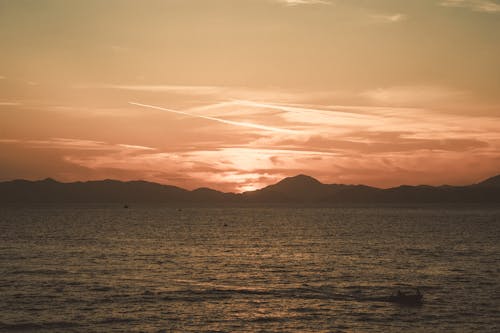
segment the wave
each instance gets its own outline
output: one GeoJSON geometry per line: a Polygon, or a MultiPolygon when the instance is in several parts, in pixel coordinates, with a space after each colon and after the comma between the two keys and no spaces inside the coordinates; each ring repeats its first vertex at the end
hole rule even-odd
{"type": "Polygon", "coordinates": [[[139,320],[135,318],[119,317],[110,317],[99,321],[98,324],[108,324],[125,323],[129,323],[138,321],[139,320]]]}
{"type": "Polygon", "coordinates": [[[70,274],[71,272],[66,270],[56,269],[36,269],[32,270],[15,270],[6,272],[7,274],[12,275],[59,275],[70,274]]]}
{"type": "Polygon", "coordinates": [[[82,326],[78,323],[74,322],[58,321],[53,322],[48,322],[40,323],[34,322],[12,323],[4,323],[0,322],[0,331],[11,332],[16,331],[20,331],[41,330],[43,329],[48,330],[61,329],[72,328],[82,326]]]}
{"type": "Polygon", "coordinates": [[[222,287],[199,288],[189,288],[165,292],[165,291],[154,294],[149,291],[146,295],[150,297],[158,297],[165,301],[176,301],[199,302],[210,300],[217,300],[249,296],[268,296],[272,298],[287,298],[313,300],[322,300],[349,301],[358,300],[356,296],[342,293],[333,293],[330,288],[317,287],[319,288],[309,287],[273,288],[258,288],[234,286],[226,286],[222,287]]]}

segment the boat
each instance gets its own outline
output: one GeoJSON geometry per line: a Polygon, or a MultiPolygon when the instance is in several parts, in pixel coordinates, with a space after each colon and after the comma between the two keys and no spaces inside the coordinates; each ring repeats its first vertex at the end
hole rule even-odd
{"type": "Polygon", "coordinates": [[[399,291],[396,295],[389,296],[388,299],[389,302],[396,303],[401,305],[414,306],[421,305],[423,302],[423,296],[418,289],[417,290],[416,294],[406,294],[399,291]]]}

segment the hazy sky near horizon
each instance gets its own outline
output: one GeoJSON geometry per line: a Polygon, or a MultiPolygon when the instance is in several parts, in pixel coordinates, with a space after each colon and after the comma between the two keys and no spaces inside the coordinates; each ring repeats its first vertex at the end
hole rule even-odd
{"type": "Polygon", "coordinates": [[[54,178],[64,181],[111,178],[148,180],[190,188],[205,186],[227,191],[251,190],[301,172],[327,183],[360,183],[388,188],[402,184],[469,184],[500,173],[500,1],[488,0],[177,0],[96,0],[76,1],[54,0],[0,0],[0,180],[54,178]]]}

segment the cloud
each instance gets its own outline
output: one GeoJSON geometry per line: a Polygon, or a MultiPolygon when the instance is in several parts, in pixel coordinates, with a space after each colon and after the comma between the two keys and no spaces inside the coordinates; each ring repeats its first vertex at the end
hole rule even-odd
{"type": "Polygon", "coordinates": [[[118,144],[118,146],[128,149],[135,150],[156,150],[155,148],[143,146],[137,145],[122,144],[118,144]]]}
{"type": "Polygon", "coordinates": [[[294,133],[297,131],[292,130],[268,126],[252,123],[247,122],[233,121],[209,116],[205,116],[193,114],[181,111],[174,110],[166,108],[150,105],[139,103],[133,102],[129,102],[129,104],[137,106],[149,108],[168,112],[195,117],[208,120],[215,121],[220,123],[249,128],[257,129],[266,131],[288,133],[294,133]]]}
{"type": "Polygon", "coordinates": [[[160,85],[121,85],[105,84],[103,85],[77,85],[73,88],[80,89],[110,89],[128,92],[134,92],[148,94],[155,94],[155,97],[162,94],[159,93],[178,95],[181,97],[190,96],[194,96],[201,99],[210,97],[216,100],[225,102],[233,100],[244,99],[286,101],[302,101],[305,99],[329,98],[328,97],[340,95],[342,93],[337,91],[322,91],[316,92],[297,90],[286,90],[275,87],[255,88],[236,86],[189,85],[170,85],[166,84],[160,85]]]}
{"type": "Polygon", "coordinates": [[[445,7],[454,7],[467,8],[474,11],[481,12],[492,13],[496,13],[500,12],[500,4],[493,1],[487,0],[443,0],[440,4],[445,7]]]}
{"type": "Polygon", "coordinates": [[[394,13],[396,14],[385,15],[379,14],[375,15],[375,14],[370,17],[376,21],[376,22],[385,23],[394,23],[401,22],[407,20],[408,16],[404,14],[400,13],[394,13]]]}
{"type": "Polygon", "coordinates": [[[147,151],[156,150],[155,148],[137,145],[123,144],[113,144],[102,141],[80,139],[68,138],[49,138],[51,139],[39,140],[26,140],[0,139],[0,143],[21,143],[28,147],[38,149],[65,149],[75,151],[90,151],[88,150],[97,151],[147,151]]]}
{"type": "MultiPolygon", "coordinates": [[[[259,188],[291,175],[302,173],[310,174],[325,182],[334,183],[362,183],[385,187],[406,183],[411,179],[415,184],[422,183],[453,182],[453,177],[459,179],[467,174],[478,159],[484,162],[477,166],[481,172],[490,173],[499,165],[500,161],[494,162],[498,155],[491,151],[471,148],[466,156],[461,149],[443,150],[415,149],[411,147],[397,151],[383,151],[367,154],[354,149],[352,152],[339,150],[330,152],[294,149],[256,148],[240,147],[223,148],[182,152],[144,152],[132,155],[121,152],[87,155],[69,154],[65,156],[65,161],[99,173],[108,170],[108,174],[128,175],[128,180],[138,174],[144,179],[190,188],[205,186],[227,191],[241,191],[259,188]],[[454,170],[454,172],[443,174],[442,170],[454,170]]],[[[445,142],[444,146],[448,145],[455,146],[455,142],[445,142]]],[[[432,143],[428,140],[422,143],[427,145],[432,143]]],[[[416,141],[412,145],[420,144],[416,141]]]]}
{"type": "Polygon", "coordinates": [[[371,101],[378,104],[395,106],[393,105],[414,107],[417,106],[426,106],[440,104],[445,104],[467,96],[465,92],[438,86],[397,86],[395,87],[381,88],[369,90],[362,92],[359,96],[367,98],[371,101]]]}
{"type": "Polygon", "coordinates": [[[312,161],[317,161],[323,156],[332,158],[337,154],[318,151],[313,151],[285,149],[233,147],[202,150],[169,152],[144,152],[132,155],[127,153],[119,152],[104,154],[97,152],[91,155],[74,154],[68,154],[64,157],[64,161],[98,172],[102,170],[120,170],[120,174],[126,173],[147,175],[149,180],[191,188],[203,186],[209,186],[228,191],[240,191],[263,187],[271,182],[279,180],[288,175],[286,170],[306,170],[312,161]],[[280,159],[288,168],[276,170],[276,159],[280,159]],[[181,175],[183,179],[175,179],[181,175]]]}
{"type": "Polygon", "coordinates": [[[277,1],[279,3],[285,4],[287,6],[310,5],[330,5],[331,3],[331,1],[323,0],[274,0],[277,1]]]}
{"type": "MultiPolygon", "coordinates": [[[[221,116],[209,118],[204,131],[196,130],[195,135],[176,134],[173,144],[154,149],[133,140],[116,139],[114,143],[109,143],[109,134],[93,131],[93,140],[61,138],[15,142],[5,138],[0,146],[0,154],[12,156],[10,165],[19,168],[21,161],[16,165],[11,151],[24,155],[16,158],[20,161],[43,152],[52,154],[54,172],[47,174],[58,179],[73,180],[107,178],[147,180],[190,188],[205,186],[227,191],[241,191],[259,188],[285,177],[300,173],[310,174],[325,182],[338,183],[365,183],[370,185],[386,187],[410,182],[426,183],[467,181],[480,175],[493,174],[500,166],[500,122],[498,118],[434,113],[425,109],[387,107],[297,104],[293,105],[276,103],[237,100],[190,109],[186,112],[137,103],[133,105],[207,119],[192,112],[209,112],[221,116]],[[218,126],[217,122],[240,127],[255,126],[258,119],[272,124],[279,123],[301,131],[291,132],[261,130],[255,132],[237,131],[231,126],[218,126]],[[226,123],[227,115],[244,120],[226,123]],[[62,162],[65,166],[63,172],[57,169],[62,162]]],[[[159,137],[156,141],[168,142],[162,139],[165,126],[159,125],[148,132],[148,137],[159,137]]],[[[158,122],[158,114],[145,113],[145,118],[151,116],[158,122]]],[[[122,129],[116,126],[116,133],[122,129]]],[[[189,123],[187,118],[183,126],[189,123]]]]}
{"type": "Polygon", "coordinates": [[[79,150],[114,150],[111,146],[102,141],[88,140],[77,139],[67,138],[50,138],[52,139],[40,140],[25,140],[24,143],[28,146],[34,148],[62,149],[79,150]]]}
{"type": "Polygon", "coordinates": [[[172,85],[103,85],[98,88],[103,88],[112,89],[132,91],[153,92],[162,92],[187,95],[213,95],[222,93],[226,90],[224,87],[216,86],[194,86],[172,85]]]}
{"type": "Polygon", "coordinates": [[[7,131],[0,142],[0,156],[8,156],[8,161],[3,163],[3,178],[29,178],[50,176],[68,181],[107,178],[127,180],[141,179],[193,189],[202,186],[228,191],[241,191],[259,188],[291,175],[305,173],[329,183],[358,183],[386,187],[411,182],[418,183],[465,182],[495,173],[500,167],[500,117],[442,112],[440,106],[450,102],[461,104],[468,92],[437,86],[423,86],[381,87],[360,92],[352,91],[353,100],[328,91],[314,92],[274,89],[255,89],[200,86],[162,86],[161,91],[191,94],[196,103],[166,108],[157,105],[172,105],[175,96],[167,93],[124,91],[104,110],[90,106],[78,107],[50,105],[32,110],[30,115],[4,112],[14,119],[34,119],[33,123],[65,119],[65,129],[48,132],[29,128],[17,136],[7,131]],[[45,156],[50,156],[44,163],[44,168],[28,169],[33,156],[45,156]],[[148,101],[152,104],[133,103],[124,106],[124,100],[148,101]],[[162,111],[181,115],[174,121],[162,111]],[[104,112],[97,120],[92,112],[104,112]],[[92,128],[92,134],[79,128],[92,128]],[[34,140],[11,141],[28,137],[34,140]],[[72,138],[65,138],[66,133],[72,133],[72,138]],[[145,108],[159,111],[149,113],[145,108]],[[128,118],[131,113],[135,117],[132,121],[128,118]]]}

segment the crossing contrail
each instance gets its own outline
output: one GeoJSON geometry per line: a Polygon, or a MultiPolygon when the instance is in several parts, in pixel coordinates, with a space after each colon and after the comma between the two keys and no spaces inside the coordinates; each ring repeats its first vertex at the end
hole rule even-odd
{"type": "Polygon", "coordinates": [[[137,106],[149,108],[169,112],[184,115],[195,117],[199,118],[218,122],[231,125],[237,126],[257,129],[275,132],[288,133],[296,133],[298,132],[293,130],[287,129],[279,128],[252,123],[246,122],[233,121],[214,117],[198,115],[176,110],[161,107],[152,105],[145,104],[134,102],[129,102],[129,104],[137,106]]]}

